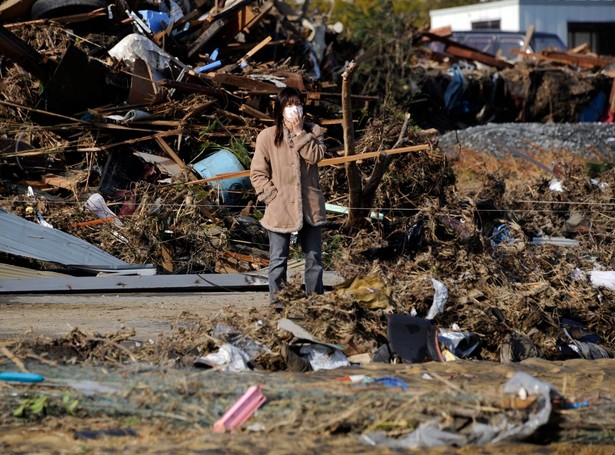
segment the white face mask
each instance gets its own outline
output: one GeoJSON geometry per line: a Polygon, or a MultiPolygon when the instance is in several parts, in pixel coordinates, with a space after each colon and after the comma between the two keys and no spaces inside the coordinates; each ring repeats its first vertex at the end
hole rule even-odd
{"type": "Polygon", "coordinates": [[[293,121],[291,120],[296,117],[300,119],[303,115],[303,110],[301,106],[295,105],[291,105],[293,106],[286,106],[283,113],[284,117],[287,121],[293,121]]]}

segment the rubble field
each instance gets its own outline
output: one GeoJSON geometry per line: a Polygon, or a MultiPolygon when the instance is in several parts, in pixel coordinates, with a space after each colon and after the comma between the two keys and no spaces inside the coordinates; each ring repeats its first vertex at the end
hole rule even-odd
{"type": "MultiPolygon", "coordinates": [[[[560,452],[612,451],[614,438],[612,359],[615,355],[614,142],[613,58],[577,49],[561,55],[525,56],[514,63],[472,50],[471,58],[459,56],[454,42],[437,54],[423,44],[439,37],[408,29],[402,74],[388,73],[402,82],[389,88],[395,108],[378,97],[381,72],[357,72],[348,92],[342,81],[359,51],[319,17],[307,18],[283,1],[114,3],[107,8],[31,13],[0,10],[0,208],[8,213],[83,240],[129,265],[151,264],[158,275],[238,274],[262,271],[268,265],[267,234],[258,222],[263,212],[246,177],[257,133],[272,122],[270,102],[281,86],[295,86],[306,95],[306,117],[326,129],[327,160],[343,160],[321,167],[321,185],[327,202],[334,206],[323,234],[325,265],[344,279],[322,295],[305,296],[297,274],[279,296],[284,309],[229,307],[206,319],[184,311],[170,330],[144,343],[129,326],[105,334],[77,328],[60,337],[23,337],[0,344],[1,370],[37,371],[47,379],[33,383],[0,382],[2,425],[0,447],[9,452],[49,449],[63,454],[98,449],[207,451],[266,452],[274,442],[308,451],[326,448],[369,453],[428,447],[489,447],[535,450],[540,444],[560,452]],[[227,435],[210,431],[228,409],[253,383],[261,386],[268,401],[244,427],[227,435]],[[348,207],[358,179],[365,207],[348,207]],[[403,147],[413,150],[395,155],[366,155],[403,147]],[[354,136],[351,153],[345,140],[349,122],[354,136]],[[207,168],[231,160],[224,170],[207,168]],[[404,330],[416,330],[408,343],[404,330]],[[210,176],[231,173],[226,180],[210,176]]],[[[14,253],[25,239],[9,238],[0,253],[1,262],[41,273],[88,275],[74,265],[14,253]]],[[[386,53],[380,52],[373,68],[388,68],[386,53]]]]}

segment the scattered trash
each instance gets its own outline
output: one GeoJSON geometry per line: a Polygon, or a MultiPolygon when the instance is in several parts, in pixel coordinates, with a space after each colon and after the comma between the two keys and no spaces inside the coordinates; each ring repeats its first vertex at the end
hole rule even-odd
{"type": "Polygon", "coordinates": [[[373,382],[376,384],[380,384],[385,386],[394,388],[395,387],[401,388],[403,390],[407,390],[410,388],[406,382],[398,378],[392,377],[378,377],[380,378],[375,378],[373,382]]]}
{"type": "Polygon", "coordinates": [[[494,227],[490,237],[489,236],[491,246],[494,247],[509,246],[514,245],[517,240],[513,235],[510,228],[507,224],[501,224],[495,227],[494,227]]]}
{"type": "Polygon", "coordinates": [[[406,315],[395,314],[393,315],[387,315],[387,332],[390,348],[394,355],[399,357],[403,363],[420,363],[427,360],[444,361],[439,346],[437,335],[437,328],[432,324],[430,320],[406,315]]]}
{"type": "MultiPolygon", "coordinates": [[[[218,175],[236,172],[244,169],[241,163],[235,155],[230,150],[222,149],[199,161],[193,165],[194,170],[203,178],[210,178],[218,175]]],[[[220,197],[221,203],[231,206],[237,204],[241,199],[247,190],[251,188],[251,184],[248,177],[237,177],[235,178],[228,178],[212,182],[220,193],[220,197]]]]}
{"type": "Polygon", "coordinates": [[[589,401],[582,401],[580,402],[567,402],[563,405],[563,409],[578,409],[586,407],[589,407],[590,405],[589,401]]]}
{"type": "Polygon", "coordinates": [[[90,196],[86,202],[86,207],[98,216],[102,220],[106,221],[113,222],[116,226],[121,227],[122,223],[119,219],[114,212],[109,209],[102,195],[95,193],[90,196]]]}
{"type": "Polygon", "coordinates": [[[278,321],[278,328],[286,330],[292,333],[295,337],[289,345],[284,346],[283,351],[283,356],[289,370],[294,371],[316,371],[322,369],[334,369],[350,365],[349,361],[343,353],[344,347],[336,344],[323,342],[318,340],[312,335],[296,324],[288,319],[283,318],[278,321]]]}
{"type": "Polygon", "coordinates": [[[322,369],[329,370],[343,367],[350,366],[350,362],[342,352],[338,350],[330,348],[326,346],[317,344],[309,344],[300,346],[299,353],[309,361],[312,371],[317,371],[322,369]]]}
{"type": "Polygon", "coordinates": [[[505,363],[520,362],[529,358],[541,357],[543,355],[540,351],[534,344],[529,336],[515,331],[506,334],[503,339],[500,348],[500,362],[505,363]]]}
{"type": "Polygon", "coordinates": [[[438,341],[450,351],[456,358],[468,358],[477,352],[480,346],[480,342],[479,338],[476,334],[469,332],[456,331],[442,328],[439,328],[438,337],[438,341]]]}
{"type": "Polygon", "coordinates": [[[239,427],[252,416],[257,409],[266,401],[266,397],[263,395],[261,386],[251,386],[238,401],[229,408],[222,418],[215,422],[213,427],[214,431],[219,433],[233,430],[239,427]]]}
{"type": "Polygon", "coordinates": [[[553,245],[571,247],[579,247],[579,242],[578,240],[563,238],[565,237],[533,237],[532,242],[535,245],[553,245]]]}
{"type": "Polygon", "coordinates": [[[338,382],[342,382],[346,383],[367,385],[372,384],[378,384],[383,385],[386,387],[398,387],[404,390],[408,390],[409,386],[406,382],[398,378],[394,377],[387,376],[374,378],[370,376],[366,375],[350,375],[334,379],[338,382]]]}
{"type": "Polygon", "coordinates": [[[611,270],[591,270],[590,273],[590,280],[593,286],[598,287],[605,287],[611,290],[615,290],[615,271],[611,270]]]}
{"type": "Polygon", "coordinates": [[[359,302],[361,306],[371,309],[385,309],[389,307],[391,303],[391,290],[377,274],[370,274],[366,276],[357,276],[349,279],[335,286],[333,292],[336,296],[348,298],[355,302],[359,302]]]}
{"type": "Polygon", "coordinates": [[[542,382],[523,372],[517,372],[504,386],[503,390],[504,404],[503,408],[496,418],[491,418],[483,424],[483,419],[472,419],[465,428],[457,432],[444,421],[440,422],[436,419],[420,424],[417,429],[404,438],[398,439],[388,438],[384,432],[366,434],[362,435],[362,440],[368,445],[410,449],[449,446],[461,447],[471,445],[483,446],[483,445],[522,440],[533,434],[539,427],[547,423],[551,415],[552,407],[552,400],[562,400],[561,395],[548,384],[542,382]],[[515,415],[506,415],[506,408],[526,410],[527,414],[521,422],[514,422],[515,415]]]}
{"type": "Polygon", "coordinates": [[[0,372],[0,381],[14,382],[35,383],[44,381],[45,378],[41,375],[33,373],[15,372],[0,372]]]}
{"type": "Polygon", "coordinates": [[[448,298],[448,290],[445,285],[441,282],[433,278],[431,278],[432,283],[434,287],[435,291],[432,305],[425,319],[433,320],[436,316],[444,311],[444,306],[448,298]]]}
{"type": "Polygon", "coordinates": [[[218,368],[224,371],[232,371],[234,372],[247,371],[251,369],[249,365],[250,359],[249,355],[239,348],[227,343],[220,346],[218,352],[209,353],[205,356],[194,359],[194,366],[201,367],[218,368]]]}
{"type": "Polygon", "coordinates": [[[608,358],[615,357],[615,352],[607,350],[599,344],[602,340],[598,335],[590,331],[586,326],[579,322],[571,319],[562,318],[560,321],[560,326],[563,336],[557,339],[557,346],[564,357],[578,357],[591,360],[602,358],[608,358]]]}

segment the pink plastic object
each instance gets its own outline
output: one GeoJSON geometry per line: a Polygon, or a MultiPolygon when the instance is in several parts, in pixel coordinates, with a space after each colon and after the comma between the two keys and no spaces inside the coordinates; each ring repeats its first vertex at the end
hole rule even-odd
{"type": "Polygon", "coordinates": [[[221,419],[214,423],[213,430],[219,433],[236,429],[244,423],[266,400],[265,396],[262,393],[262,386],[250,386],[241,398],[234,403],[226,412],[221,419]]]}

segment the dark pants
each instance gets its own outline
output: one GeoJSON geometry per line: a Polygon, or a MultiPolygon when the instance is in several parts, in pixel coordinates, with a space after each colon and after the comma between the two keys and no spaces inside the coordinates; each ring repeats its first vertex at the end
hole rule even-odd
{"type": "MultiPolygon", "coordinates": [[[[321,228],[312,226],[304,222],[303,228],[297,233],[305,261],[305,272],[304,277],[306,294],[324,294],[323,277],[322,254],[322,235],[321,228]]],[[[287,281],[287,265],[290,247],[291,234],[285,234],[268,231],[269,239],[269,248],[270,258],[268,275],[269,293],[269,299],[272,304],[276,301],[275,293],[280,290],[287,281]]]]}

